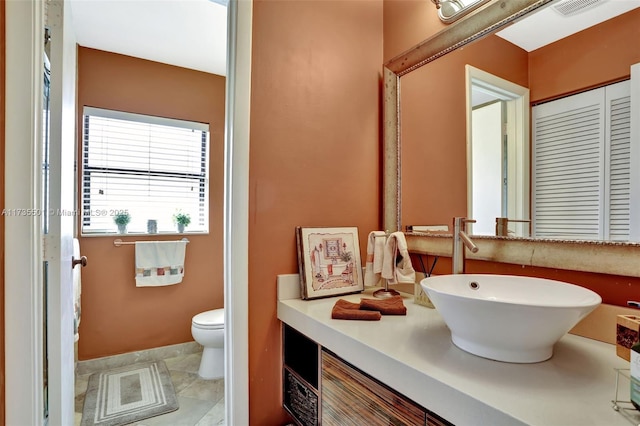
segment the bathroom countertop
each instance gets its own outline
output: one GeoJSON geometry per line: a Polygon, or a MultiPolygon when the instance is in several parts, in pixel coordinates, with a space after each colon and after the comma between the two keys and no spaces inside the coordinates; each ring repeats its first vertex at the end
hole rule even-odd
{"type": "MultiPolygon", "coordinates": [[[[332,320],[330,311],[338,298],[356,302],[362,297],[371,297],[372,288],[360,294],[312,300],[300,300],[298,274],[278,276],[278,318],[386,385],[457,425],[514,425],[519,424],[549,426],[588,425],[627,426],[631,424],[624,416],[612,409],[616,381],[616,368],[629,368],[629,363],[616,356],[614,345],[578,336],[567,334],[555,345],[553,357],[547,361],[533,364],[513,364],[489,360],[468,353],[456,347],[450,340],[450,332],[437,311],[414,303],[411,295],[403,294],[407,316],[383,316],[380,321],[332,320]]],[[[628,399],[628,380],[621,379],[619,399],[628,399]]]]}

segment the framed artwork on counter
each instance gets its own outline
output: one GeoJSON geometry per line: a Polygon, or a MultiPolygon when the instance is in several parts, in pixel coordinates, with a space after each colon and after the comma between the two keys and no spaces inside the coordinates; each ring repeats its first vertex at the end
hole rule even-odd
{"type": "Polygon", "coordinates": [[[296,235],[302,299],[313,299],[362,292],[364,288],[364,284],[357,227],[336,227],[332,228],[312,227],[296,227],[296,235]]]}

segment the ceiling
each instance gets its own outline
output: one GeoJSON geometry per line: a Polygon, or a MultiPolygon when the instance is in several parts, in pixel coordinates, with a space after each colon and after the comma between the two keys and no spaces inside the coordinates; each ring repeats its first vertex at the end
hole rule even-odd
{"type": "Polygon", "coordinates": [[[222,0],[70,0],[73,27],[79,46],[92,48],[220,75],[226,75],[227,21],[227,9],[222,0]]]}
{"type": "MultiPolygon", "coordinates": [[[[220,75],[226,75],[227,18],[226,0],[70,0],[73,25],[79,45],[220,75]]],[[[560,0],[500,31],[498,35],[528,51],[533,50],[640,6],[640,0],[560,0]],[[567,16],[562,15],[553,7],[564,4],[584,6],[580,12],[567,16]]]]}
{"type": "MultiPolygon", "coordinates": [[[[528,15],[523,19],[496,33],[499,36],[529,52],[566,37],[631,10],[640,7],[640,0],[562,0],[555,2],[535,13],[528,15]],[[575,13],[565,16],[556,10],[555,6],[565,6],[570,7],[574,5],[578,7],[575,13]],[[580,10],[579,6],[585,6],[580,10]]],[[[472,107],[486,104],[502,98],[478,89],[474,86],[472,90],[472,107]]]]}
{"type": "Polygon", "coordinates": [[[554,2],[539,11],[527,16],[495,34],[530,52],[551,43],[636,8],[640,7],[640,0],[562,0],[554,2]],[[565,16],[559,10],[565,10],[565,16]]]}

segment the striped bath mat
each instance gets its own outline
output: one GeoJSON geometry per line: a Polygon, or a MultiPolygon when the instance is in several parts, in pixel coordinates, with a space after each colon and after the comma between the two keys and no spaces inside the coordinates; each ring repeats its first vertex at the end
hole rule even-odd
{"type": "Polygon", "coordinates": [[[169,372],[163,360],[146,363],[142,363],[101,372],[95,373],[90,376],[84,402],[81,426],[89,426],[93,425],[108,426],[124,425],[177,410],[179,406],[169,372]]]}

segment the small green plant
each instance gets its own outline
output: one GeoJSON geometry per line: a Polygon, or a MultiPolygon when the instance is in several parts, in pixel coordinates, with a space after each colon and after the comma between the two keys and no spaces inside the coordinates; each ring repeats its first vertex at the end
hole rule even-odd
{"type": "Polygon", "coordinates": [[[189,225],[191,220],[189,214],[181,212],[177,212],[177,213],[173,215],[174,222],[179,225],[187,226],[189,225]]]}
{"type": "Polygon", "coordinates": [[[350,252],[345,252],[347,251],[340,253],[340,257],[343,262],[349,262],[352,258],[352,253],[350,252]]]}
{"type": "Polygon", "coordinates": [[[127,225],[131,220],[131,215],[127,212],[125,211],[114,215],[114,222],[118,225],[127,225]]]}

